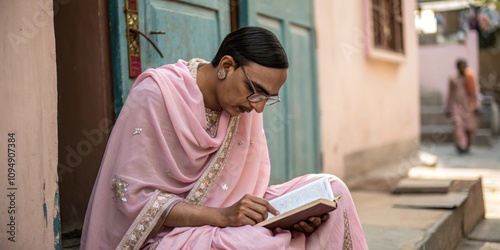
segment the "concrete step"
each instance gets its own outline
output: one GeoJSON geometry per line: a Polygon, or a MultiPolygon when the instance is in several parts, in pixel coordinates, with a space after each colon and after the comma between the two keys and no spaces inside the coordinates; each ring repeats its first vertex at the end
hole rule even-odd
{"type": "Polygon", "coordinates": [[[452,125],[452,122],[450,118],[446,117],[444,112],[444,108],[440,106],[432,106],[426,105],[428,106],[421,106],[421,123],[423,126],[426,125],[452,125]]]}
{"type": "Polygon", "coordinates": [[[420,94],[420,99],[421,105],[436,105],[440,106],[443,105],[443,99],[440,93],[441,92],[427,91],[421,91],[420,94]]]}
{"type": "Polygon", "coordinates": [[[487,250],[500,249],[500,234],[497,232],[500,227],[500,158],[498,154],[499,139],[494,139],[494,149],[476,148],[472,155],[461,157],[452,157],[452,154],[448,153],[450,150],[440,147],[436,147],[436,154],[438,155],[439,163],[436,167],[414,167],[408,172],[408,176],[415,178],[421,178],[437,180],[460,179],[482,179],[483,195],[485,206],[485,219],[478,223],[471,233],[467,234],[465,239],[459,244],[456,250],[487,250]]]}
{"type": "Polygon", "coordinates": [[[473,145],[482,146],[492,147],[493,144],[491,130],[489,129],[478,129],[475,138],[473,142],[473,145]]]}
{"type": "Polygon", "coordinates": [[[500,234],[497,229],[500,229],[500,219],[485,219],[478,223],[478,224],[475,228],[467,237],[470,240],[480,241],[491,242],[496,242],[500,243],[500,234]]]}
{"type": "Polygon", "coordinates": [[[494,242],[489,242],[481,241],[469,240],[467,239],[462,242],[459,245],[456,249],[457,250],[496,250],[500,249],[500,243],[494,242]]]}
{"type": "MultiPolygon", "coordinates": [[[[432,125],[452,125],[452,121],[451,118],[445,116],[444,107],[435,105],[426,105],[421,107],[421,123],[423,126],[432,125]]],[[[491,128],[491,120],[486,118],[482,115],[479,121],[480,123],[479,128],[491,128]]]]}
{"type": "Polygon", "coordinates": [[[395,195],[388,192],[377,192],[368,186],[369,181],[364,182],[362,190],[351,186],[352,193],[367,241],[369,249],[373,250],[398,249],[455,249],[464,236],[470,234],[476,225],[484,216],[484,203],[480,178],[475,180],[453,180],[448,194],[403,194],[395,195]]]}
{"type": "MultiPolygon", "coordinates": [[[[429,126],[421,126],[421,140],[423,144],[428,144],[432,143],[437,144],[454,142],[453,137],[453,126],[449,125],[433,125],[429,126]]],[[[492,147],[492,137],[490,129],[478,129],[473,143],[474,146],[485,146],[492,147]]]]}
{"type": "Polygon", "coordinates": [[[467,235],[467,238],[462,241],[455,250],[485,250],[489,249],[493,250],[496,249],[500,249],[500,234],[497,232],[500,227],[500,219],[484,219],[479,223],[471,234],[467,235]]]}
{"type": "Polygon", "coordinates": [[[453,141],[453,126],[449,125],[431,125],[429,126],[422,126],[421,129],[421,140],[423,144],[433,143],[437,144],[454,142],[453,141]]]}

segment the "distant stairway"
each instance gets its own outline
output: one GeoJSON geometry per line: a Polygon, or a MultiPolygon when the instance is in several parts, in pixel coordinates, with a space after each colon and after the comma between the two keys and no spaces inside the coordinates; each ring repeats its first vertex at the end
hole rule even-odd
{"type": "MultiPolygon", "coordinates": [[[[453,143],[453,127],[451,119],[446,117],[444,114],[444,110],[443,99],[440,93],[436,91],[425,90],[420,92],[421,108],[421,141],[424,145],[433,143],[437,144],[446,143],[453,143]]],[[[487,120],[481,118],[481,123],[479,129],[477,130],[473,145],[480,146],[492,146],[492,136],[490,126],[487,120]]]]}

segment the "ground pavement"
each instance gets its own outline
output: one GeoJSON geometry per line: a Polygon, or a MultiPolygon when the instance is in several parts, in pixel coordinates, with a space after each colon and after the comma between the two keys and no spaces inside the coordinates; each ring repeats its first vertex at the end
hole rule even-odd
{"type": "MultiPolygon", "coordinates": [[[[417,178],[438,180],[451,179],[473,179],[482,178],[482,183],[486,212],[485,219],[480,222],[471,233],[462,239],[458,238],[447,239],[450,243],[439,249],[476,250],[500,250],[500,138],[494,138],[492,148],[482,147],[473,147],[468,155],[457,155],[453,144],[427,145],[421,149],[424,153],[420,163],[410,162],[405,162],[371,173],[363,179],[349,183],[370,249],[431,249],[422,242],[430,241],[434,234],[439,234],[447,230],[454,230],[457,226],[442,225],[454,220],[453,209],[410,209],[398,207],[396,205],[405,203],[400,196],[390,195],[390,189],[400,180],[406,178],[417,178]],[[435,162],[434,166],[425,166],[425,161],[435,162]]],[[[452,197],[448,194],[446,202],[452,203],[464,198],[458,195],[452,197]]],[[[438,203],[442,201],[429,201],[429,203],[438,203]]]]}

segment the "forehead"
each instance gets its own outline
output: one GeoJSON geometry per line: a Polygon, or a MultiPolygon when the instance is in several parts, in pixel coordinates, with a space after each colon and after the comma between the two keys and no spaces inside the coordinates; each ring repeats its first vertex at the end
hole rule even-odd
{"type": "Polygon", "coordinates": [[[287,79],[288,69],[280,69],[267,67],[254,63],[250,63],[244,67],[246,72],[248,76],[252,82],[257,83],[261,85],[265,88],[271,93],[277,93],[286,80],[287,79]]]}

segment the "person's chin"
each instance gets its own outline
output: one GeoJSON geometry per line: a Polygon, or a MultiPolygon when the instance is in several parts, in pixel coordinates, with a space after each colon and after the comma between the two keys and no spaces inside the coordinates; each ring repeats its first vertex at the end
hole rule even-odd
{"type": "Polygon", "coordinates": [[[239,107],[235,107],[229,110],[226,110],[227,114],[228,112],[230,116],[237,116],[241,114],[242,112],[239,107]]]}
{"type": "Polygon", "coordinates": [[[243,108],[240,106],[234,108],[234,112],[230,113],[231,116],[237,116],[241,114],[248,113],[248,111],[247,111],[243,108]]]}

